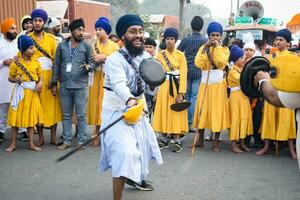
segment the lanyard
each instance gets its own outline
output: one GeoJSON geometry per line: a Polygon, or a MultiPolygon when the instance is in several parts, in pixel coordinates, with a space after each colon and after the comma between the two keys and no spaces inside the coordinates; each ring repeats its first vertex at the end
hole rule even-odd
{"type": "Polygon", "coordinates": [[[73,52],[72,54],[72,52],[71,41],[69,41],[70,55],[71,59],[71,61],[73,57],[78,48],[79,44],[79,42],[73,52]]]}

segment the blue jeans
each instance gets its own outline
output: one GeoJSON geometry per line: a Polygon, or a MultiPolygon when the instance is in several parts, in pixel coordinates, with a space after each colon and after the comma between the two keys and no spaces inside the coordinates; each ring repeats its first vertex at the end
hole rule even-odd
{"type": "Polygon", "coordinates": [[[63,127],[63,133],[64,143],[69,144],[71,144],[72,136],[72,119],[73,109],[75,105],[75,111],[77,119],[78,130],[77,139],[78,144],[82,144],[87,138],[86,130],[87,128],[86,115],[87,93],[87,88],[73,89],[69,89],[62,87],[60,89],[60,94],[61,106],[63,115],[63,119],[62,123],[63,127]]]}
{"type": "Polygon", "coordinates": [[[187,88],[186,99],[191,102],[191,105],[188,110],[188,121],[189,127],[191,127],[193,120],[194,113],[196,101],[197,101],[198,91],[201,81],[201,79],[187,79],[187,88]]]}

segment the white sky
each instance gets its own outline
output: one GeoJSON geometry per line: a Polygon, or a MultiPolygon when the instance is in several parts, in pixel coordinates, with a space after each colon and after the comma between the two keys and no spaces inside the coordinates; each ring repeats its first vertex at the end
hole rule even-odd
{"type": "MultiPolygon", "coordinates": [[[[257,0],[263,5],[264,9],[264,17],[269,17],[279,19],[277,20],[282,21],[285,23],[289,22],[294,15],[298,13],[300,13],[300,0],[257,0]]],[[[216,17],[228,19],[229,17],[231,6],[231,0],[192,0],[192,2],[197,3],[203,4],[211,10],[213,18],[214,17],[216,17]]],[[[237,0],[233,0],[233,12],[236,13],[237,5],[237,0]]],[[[247,1],[245,0],[240,0],[240,6],[245,2],[247,1]]]]}

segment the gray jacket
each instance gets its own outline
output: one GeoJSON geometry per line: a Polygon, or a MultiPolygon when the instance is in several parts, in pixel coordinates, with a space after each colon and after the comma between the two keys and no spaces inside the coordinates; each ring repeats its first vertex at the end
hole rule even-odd
{"type": "Polygon", "coordinates": [[[58,80],[62,87],[69,89],[76,89],[83,88],[88,86],[88,78],[89,78],[88,74],[94,70],[94,63],[92,60],[93,51],[90,45],[86,41],[82,41],[78,44],[73,56],[71,56],[69,39],[60,42],[56,50],[55,60],[53,69],[52,80],[52,85],[56,87],[58,80]],[[72,64],[71,72],[67,72],[67,66],[68,62],[72,64]],[[88,64],[90,67],[89,71],[82,67],[83,64],[88,64]]]}

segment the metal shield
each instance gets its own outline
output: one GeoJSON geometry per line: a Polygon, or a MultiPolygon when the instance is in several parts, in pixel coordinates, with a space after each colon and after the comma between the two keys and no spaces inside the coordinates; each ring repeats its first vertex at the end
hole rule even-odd
{"type": "Polygon", "coordinates": [[[251,59],[246,63],[241,73],[240,80],[240,84],[242,92],[247,96],[251,98],[256,98],[261,96],[261,94],[257,88],[257,87],[254,86],[254,77],[258,71],[264,71],[269,72],[271,68],[270,67],[270,62],[264,57],[259,56],[251,59]]]}
{"type": "Polygon", "coordinates": [[[146,83],[151,86],[158,86],[162,84],[166,79],[166,73],[161,63],[155,59],[153,58],[147,58],[149,59],[144,59],[141,63],[139,67],[139,72],[142,78],[145,82],[146,83]]]}

